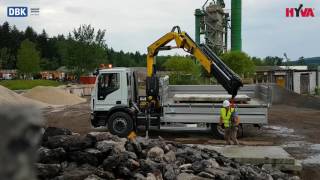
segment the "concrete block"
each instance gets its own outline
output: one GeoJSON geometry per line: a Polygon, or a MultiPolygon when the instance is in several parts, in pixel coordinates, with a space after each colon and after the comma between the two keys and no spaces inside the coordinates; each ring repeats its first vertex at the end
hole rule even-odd
{"type": "Polygon", "coordinates": [[[268,164],[276,165],[279,164],[285,165],[284,164],[294,165],[295,163],[295,159],[282,148],[278,146],[223,146],[201,145],[196,145],[200,148],[205,149],[214,150],[225,156],[229,158],[233,158],[237,161],[243,163],[247,163],[259,165],[268,164]]]}
{"type": "MultiPolygon", "coordinates": [[[[173,100],[176,102],[222,102],[227,99],[231,99],[231,95],[223,94],[176,94],[173,96],[173,100]]],[[[251,98],[249,96],[245,95],[238,95],[235,97],[235,101],[238,102],[245,102],[250,101],[251,98]]]]}

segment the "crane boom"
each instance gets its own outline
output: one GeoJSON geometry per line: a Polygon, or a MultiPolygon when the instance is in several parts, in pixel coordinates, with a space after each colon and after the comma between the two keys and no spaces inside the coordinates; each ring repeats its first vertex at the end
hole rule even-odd
{"type": "Polygon", "coordinates": [[[174,26],[172,31],[166,34],[152,44],[148,47],[147,62],[147,95],[153,96],[157,95],[158,90],[158,85],[156,76],[155,63],[155,58],[160,50],[169,50],[175,48],[181,48],[195,57],[209,74],[214,76],[217,80],[226,90],[230,94],[234,97],[236,96],[239,89],[243,85],[240,77],[224,64],[220,58],[205,45],[198,46],[186,32],[182,32],[178,26],[174,26]],[[170,42],[174,40],[177,47],[165,46],[170,42]]]}

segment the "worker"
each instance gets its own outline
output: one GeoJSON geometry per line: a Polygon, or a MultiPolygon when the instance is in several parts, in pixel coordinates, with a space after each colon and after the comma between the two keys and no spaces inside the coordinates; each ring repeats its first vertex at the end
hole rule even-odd
{"type": "Polygon", "coordinates": [[[239,145],[239,143],[237,139],[237,133],[240,120],[235,110],[235,108],[233,108],[228,100],[225,100],[220,111],[220,122],[219,124],[224,127],[225,131],[225,139],[227,144],[230,145],[231,145],[231,139],[235,145],[239,145]]]}

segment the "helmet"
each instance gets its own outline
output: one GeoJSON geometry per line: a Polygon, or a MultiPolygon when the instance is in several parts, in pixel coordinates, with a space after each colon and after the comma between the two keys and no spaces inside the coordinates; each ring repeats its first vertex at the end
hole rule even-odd
{"type": "Polygon", "coordinates": [[[230,102],[228,100],[224,100],[223,103],[223,105],[221,106],[225,107],[229,107],[230,106],[230,102]]]}

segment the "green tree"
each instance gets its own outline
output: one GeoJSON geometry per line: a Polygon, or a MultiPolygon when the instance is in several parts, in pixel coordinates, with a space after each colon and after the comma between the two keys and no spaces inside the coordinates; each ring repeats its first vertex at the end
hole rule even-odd
{"type": "Polygon", "coordinates": [[[166,70],[171,71],[170,76],[170,83],[173,84],[198,84],[198,79],[200,76],[200,67],[196,64],[194,62],[190,57],[174,56],[172,56],[165,62],[163,66],[164,66],[166,70]]]}
{"type": "Polygon", "coordinates": [[[224,53],[221,57],[221,58],[227,66],[233,70],[236,73],[245,77],[251,76],[254,72],[255,71],[255,67],[254,63],[246,53],[242,52],[234,51],[236,52],[230,52],[224,53]]]}
{"type": "Polygon", "coordinates": [[[252,57],[251,59],[256,66],[263,66],[264,65],[264,61],[260,58],[256,57],[252,57]]]}
{"type": "Polygon", "coordinates": [[[299,57],[298,61],[298,65],[306,65],[305,59],[302,55],[302,57],[299,57]]]}
{"type": "Polygon", "coordinates": [[[96,33],[94,28],[89,25],[82,25],[78,28],[73,30],[73,34],[69,33],[69,36],[67,40],[60,42],[60,53],[63,58],[64,62],[69,69],[73,70],[73,71],[76,76],[78,80],[82,74],[87,73],[92,71],[96,68],[102,63],[107,63],[107,51],[106,53],[107,46],[104,39],[105,34],[105,30],[101,30],[99,29],[96,33]]]}
{"type": "Polygon", "coordinates": [[[14,61],[14,57],[10,54],[10,52],[8,48],[4,47],[5,48],[0,49],[0,69],[8,69],[10,68],[9,63],[10,65],[10,62],[14,61]]]}
{"type": "Polygon", "coordinates": [[[277,56],[271,57],[273,56],[267,56],[264,60],[265,65],[273,66],[277,66],[275,65],[279,66],[283,65],[283,58],[281,58],[277,56]]]}
{"type": "Polygon", "coordinates": [[[18,49],[17,62],[17,67],[20,73],[24,75],[28,78],[32,77],[32,76],[40,71],[40,54],[36,49],[36,45],[27,39],[22,42],[19,51],[18,49]]]}

